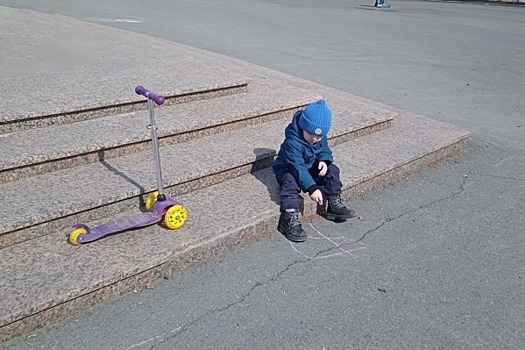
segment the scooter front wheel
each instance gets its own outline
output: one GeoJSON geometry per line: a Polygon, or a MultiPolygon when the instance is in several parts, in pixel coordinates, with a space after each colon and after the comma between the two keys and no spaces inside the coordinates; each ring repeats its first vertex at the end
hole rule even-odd
{"type": "Polygon", "coordinates": [[[169,229],[178,229],[184,226],[188,217],[188,213],[186,208],[182,205],[178,204],[167,209],[164,220],[166,225],[169,229]]]}
{"type": "Polygon", "coordinates": [[[157,190],[149,195],[145,203],[145,209],[149,212],[153,211],[154,205],[157,200],[159,192],[157,190]]]}
{"type": "Polygon", "coordinates": [[[80,237],[86,234],[87,234],[87,230],[84,228],[77,228],[70,234],[69,239],[70,243],[76,246],[78,246],[81,244],[82,244],[79,240],[80,237]]]}

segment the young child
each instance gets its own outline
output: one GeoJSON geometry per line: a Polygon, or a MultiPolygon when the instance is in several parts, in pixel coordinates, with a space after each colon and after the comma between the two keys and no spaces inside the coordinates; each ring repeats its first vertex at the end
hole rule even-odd
{"type": "Polygon", "coordinates": [[[331,127],[332,114],[325,101],[320,100],[295,113],[292,121],[285,130],[285,137],[273,166],[273,171],[280,186],[280,209],[281,213],[278,226],[278,230],[288,239],[295,242],[304,242],[307,236],[299,221],[299,213],[302,207],[301,191],[308,193],[310,198],[317,203],[319,212],[329,220],[345,220],[356,216],[355,211],[348,209],[343,203],[341,198],[342,184],[339,177],[339,169],[333,162],[333,156],[327,142],[327,134],[331,127]]]}

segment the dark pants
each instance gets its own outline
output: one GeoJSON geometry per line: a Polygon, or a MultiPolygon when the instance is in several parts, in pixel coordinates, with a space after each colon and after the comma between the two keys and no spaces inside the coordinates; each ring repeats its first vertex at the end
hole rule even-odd
{"type": "MultiPolygon", "coordinates": [[[[290,172],[288,172],[276,178],[281,188],[280,195],[280,208],[281,212],[288,210],[302,210],[302,197],[300,196],[301,190],[298,184],[297,175],[290,172]]],[[[325,176],[319,176],[318,162],[312,167],[309,171],[316,184],[321,187],[325,197],[337,196],[341,194],[342,186],[340,179],[340,173],[339,168],[333,164],[328,165],[328,170],[325,176]]]]}

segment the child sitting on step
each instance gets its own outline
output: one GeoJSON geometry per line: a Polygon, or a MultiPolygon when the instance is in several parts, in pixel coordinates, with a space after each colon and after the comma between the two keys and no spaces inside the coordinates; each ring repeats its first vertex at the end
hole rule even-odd
{"type": "Polygon", "coordinates": [[[304,242],[307,236],[299,221],[299,216],[302,206],[301,191],[308,193],[311,200],[317,203],[319,213],[329,220],[342,221],[356,216],[355,211],[348,209],[344,204],[341,197],[342,185],[339,175],[339,169],[333,162],[333,156],[327,142],[327,134],[331,127],[332,114],[325,101],[320,100],[295,113],[292,122],[285,128],[285,139],[281,146],[272,168],[280,187],[280,208],[281,214],[279,219],[278,230],[288,239],[295,242],[304,242]]]}

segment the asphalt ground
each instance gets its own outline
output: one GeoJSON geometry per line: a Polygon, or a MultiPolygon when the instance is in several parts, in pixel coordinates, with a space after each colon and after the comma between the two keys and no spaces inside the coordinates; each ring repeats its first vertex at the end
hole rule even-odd
{"type": "Polygon", "coordinates": [[[0,6],[12,6],[71,16],[86,21],[160,37],[231,56],[453,124],[472,131],[468,149],[457,159],[396,184],[353,199],[350,203],[365,219],[339,224],[319,220],[305,226],[311,237],[305,244],[293,245],[276,233],[275,237],[244,247],[166,281],[151,290],[135,293],[102,305],[67,322],[0,345],[0,349],[521,349],[525,348],[525,231],[525,102],[525,8],[474,3],[451,3],[420,1],[393,1],[391,9],[373,9],[372,1],[314,0],[292,1],[251,0],[117,1],[0,1],[0,6]]]}

